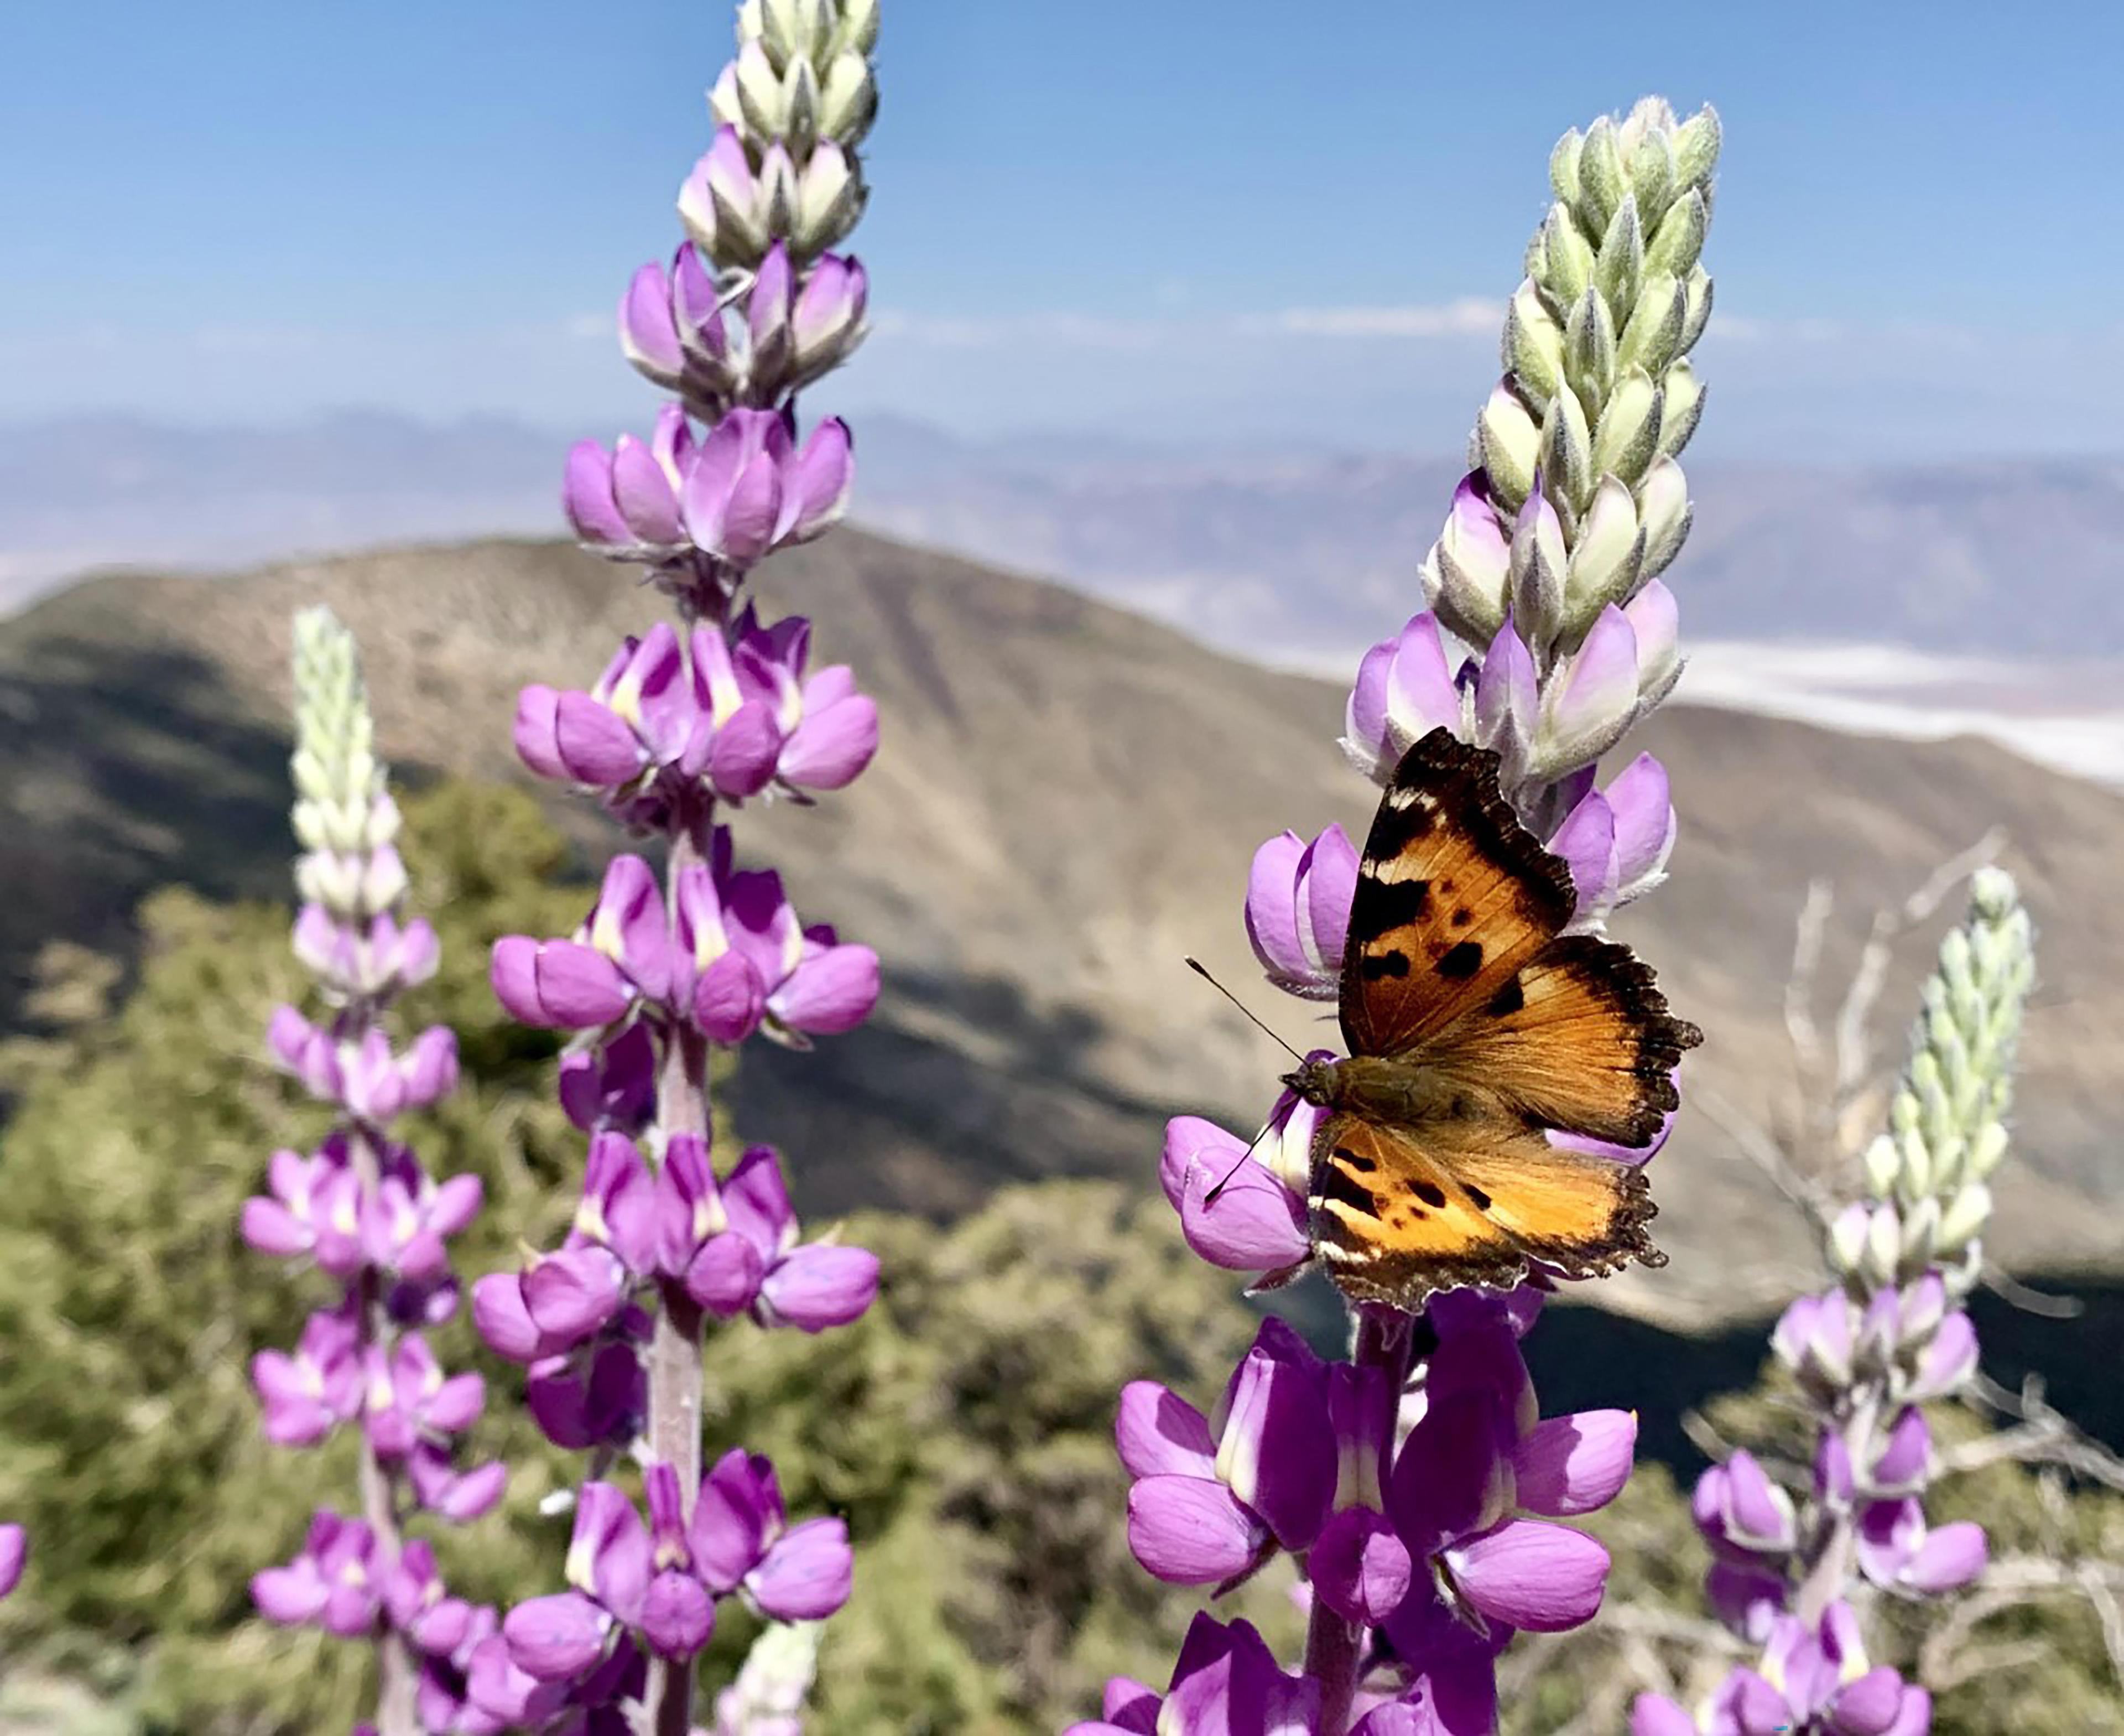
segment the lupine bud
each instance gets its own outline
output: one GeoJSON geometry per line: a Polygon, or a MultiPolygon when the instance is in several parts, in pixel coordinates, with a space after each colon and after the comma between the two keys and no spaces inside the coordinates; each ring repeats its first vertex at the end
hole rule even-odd
{"type": "Polygon", "coordinates": [[[1522,283],[1508,305],[1502,344],[1503,366],[1527,401],[1542,408],[1562,386],[1564,335],[1530,278],[1522,283]]]}
{"type": "Polygon", "coordinates": [[[1614,475],[1605,475],[1597,486],[1591,506],[1581,520],[1567,562],[1563,586],[1562,630],[1567,637],[1581,634],[1606,604],[1625,602],[1634,591],[1646,543],[1629,489],[1614,475]]]}
{"type": "Polygon", "coordinates": [[[1562,528],[1555,510],[1544,497],[1539,473],[1515,520],[1509,557],[1509,591],[1512,616],[1520,633],[1538,656],[1544,654],[1563,625],[1564,574],[1567,557],[1562,528]]]}
{"type": "Polygon", "coordinates": [[[1477,454],[1473,462],[1487,478],[1492,500],[1504,510],[1515,513],[1532,487],[1535,468],[1543,463],[1544,431],[1509,386],[1502,383],[1494,389],[1478,421],[1475,440],[1477,454]]]}

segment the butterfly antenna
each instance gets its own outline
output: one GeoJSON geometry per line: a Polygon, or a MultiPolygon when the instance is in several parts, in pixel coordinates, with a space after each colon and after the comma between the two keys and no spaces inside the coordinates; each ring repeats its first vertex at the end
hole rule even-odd
{"type": "Polygon", "coordinates": [[[1238,998],[1217,980],[1198,959],[1188,955],[1185,961],[1189,967],[1207,981],[1236,1007],[1251,1023],[1303,1065],[1305,1057],[1246,1006],[1238,998]]]}

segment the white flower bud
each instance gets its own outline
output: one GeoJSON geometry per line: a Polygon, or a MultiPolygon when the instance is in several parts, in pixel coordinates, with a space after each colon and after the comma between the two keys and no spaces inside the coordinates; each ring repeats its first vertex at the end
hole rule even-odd
{"type": "Polygon", "coordinates": [[[1673,153],[1666,133],[1657,126],[1647,127],[1628,154],[1627,174],[1642,221],[1647,225],[1658,225],[1667,210],[1677,189],[1673,153]]]}
{"type": "Polygon", "coordinates": [[[1855,1202],[1847,1206],[1830,1224],[1826,1240],[1826,1254],[1832,1269],[1840,1276],[1849,1276],[1859,1271],[1865,1253],[1872,1216],[1864,1203],[1855,1202]]]}
{"type": "Polygon", "coordinates": [[[1595,120],[1586,132],[1577,160],[1578,192],[1573,204],[1576,214],[1587,231],[1604,234],[1628,191],[1616,145],[1614,121],[1605,115],[1595,120]]]}
{"type": "Polygon", "coordinates": [[[1712,310],[1713,298],[1713,282],[1700,264],[1691,270],[1684,278],[1686,304],[1682,332],[1678,348],[1685,355],[1695,346],[1707,324],[1712,310]]]}
{"type": "Polygon", "coordinates": [[[1634,196],[1626,193],[1605,229],[1595,266],[1593,285],[1612,307],[1626,317],[1634,309],[1644,268],[1643,233],[1634,196]]]}
{"type": "Polygon", "coordinates": [[[1720,124],[1715,111],[1708,104],[1675,130],[1673,139],[1676,184],[1699,189],[1708,182],[1716,166],[1722,143],[1720,124]]]}
{"type": "Polygon", "coordinates": [[[1868,1147],[1863,1158],[1863,1167],[1870,1193],[1876,1197],[1887,1197],[1894,1190],[1902,1169],[1901,1151],[1896,1141],[1887,1135],[1877,1136],[1868,1147]]]}
{"type": "Polygon", "coordinates": [[[819,92],[817,124],[818,136],[833,139],[845,148],[853,148],[867,134],[875,119],[877,104],[876,85],[867,59],[853,49],[839,52],[829,64],[819,92]]]}
{"type": "Polygon", "coordinates": [[[1645,475],[1661,442],[1664,412],[1661,391],[1642,369],[1633,369],[1618,381],[1602,412],[1592,445],[1591,463],[1596,473],[1614,474],[1633,484],[1645,475]]]}
{"type": "Polygon", "coordinates": [[[1577,228],[1565,205],[1553,205],[1536,238],[1540,271],[1535,274],[1541,286],[1558,307],[1570,307],[1591,283],[1595,256],[1591,246],[1577,228]]]}
{"type": "Polygon", "coordinates": [[[829,139],[820,143],[814,150],[801,176],[801,192],[794,202],[792,221],[787,229],[793,256],[806,262],[834,246],[847,234],[860,216],[867,195],[852,159],[829,139]]]}
{"type": "Polygon", "coordinates": [[[1661,383],[1657,450],[1669,456],[1678,455],[1693,434],[1700,416],[1704,390],[1685,360],[1669,368],[1661,383]]]}
{"type": "Polygon", "coordinates": [[[1685,280],[1699,266],[1708,232],[1708,210],[1702,195],[1693,190],[1675,201],[1658,221],[1645,250],[1645,268],[1647,273],[1658,272],[1685,280]]]}
{"type": "Polygon", "coordinates": [[[1619,369],[1638,368],[1656,378],[1680,354],[1680,339],[1685,313],[1685,297],[1680,282],[1665,272],[1650,271],[1641,288],[1636,308],[1629,318],[1619,343],[1616,365],[1619,369]]]}
{"type": "Polygon", "coordinates": [[[1502,341],[1502,364],[1531,403],[1544,409],[1562,385],[1563,365],[1563,335],[1530,278],[1522,281],[1508,306],[1502,341]]]}
{"type": "Polygon", "coordinates": [[[875,48],[879,35],[880,16],[878,0],[841,0],[841,20],[834,41],[836,52],[848,51],[867,57],[875,48]]]}
{"type": "Polygon", "coordinates": [[[2009,1146],[2009,1138],[2005,1127],[1996,1119],[1985,1123],[1971,1143],[1967,1166],[1971,1175],[1979,1179],[1988,1178],[1997,1168],[2004,1157],[2009,1146]]]}
{"type": "Polygon", "coordinates": [[[1501,510],[1515,513],[1531,489],[1534,468],[1540,461],[1541,433],[1526,407],[1506,384],[1494,388],[1477,422],[1476,441],[1480,461],[1501,510]]]}
{"type": "Polygon", "coordinates": [[[1894,1206],[1885,1202],[1877,1205],[1867,1220],[1863,1243],[1856,1269],[1876,1289],[1893,1281],[1901,1263],[1904,1244],[1901,1223],[1894,1206]]]}
{"type": "Polygon", "coordinates": [[[1960,1188],[1940,1217],[1937,1232],[1937,1245],[1942,1252],[1952,1254],[1962,1250],[1981,1234],[1991,1213],[1992,1199],[1990,1189],[1979,1181],[1960,1188]]]}
{"type": "Polygon", "coordinates": [[[1592,504],[1581,520],[1566,566],[1563,588],[1563,631],[1572,637],[1582,633],[1607,602],[1624,603],[1635,588],[1646,546],[1630,491],[1614,475],[1607,475],[1598,483],[1592,504]]]}
{"type": "Polygon", "coordinates": [[[1671,457],[1661,455],[1654,459],[1637,490],[1639,517],[1644,530],[1646,543],[1640,573],[1641,581],[1657,577],[1671,565],[1686,541],[1693,518],[1685,474],[1678,463],[1671,457]]]}
{"type": "Polygon", "coordinates": [[[1617,359],[1616,332],[1608,303],[1598,290],[1590,287],[1573,307],[1565,332],[1564,355],[1567,375],[1583,401],[1604,402],[1614,383],[1617,359]]]}
{"type": "Polygon", "coordinates": [[[1584,411],[1574,393],[1564,392],[1551,401],[1543,418],[1540,431],[1540,463],[1546,486],[1577,515],[1589,505],[1594,480],[1591,440],[1584,411]]]}
{"type": "Polygon", "coordinates": [[[1550,183],[1558,200],[1567,206],[1575,205],[1580,196],[1579,161],[1584,142],[1583,137],[1575,127],[1564,134],[1553,149],[1549,164],[1550,183]]]}

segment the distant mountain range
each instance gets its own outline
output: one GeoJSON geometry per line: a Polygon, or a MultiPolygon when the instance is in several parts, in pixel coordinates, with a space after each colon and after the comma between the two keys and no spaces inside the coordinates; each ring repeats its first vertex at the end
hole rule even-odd
{"type": "MultiPolygon", "coordinates": [[[[859,520],[891,534],[1025,573],[1054,577],[1163,619],[1237,654],[1298,666],[1339,666],[1415,601],[1415,565],[1436,531],[1459,465],[1453,457],[1345,456],[1304,446],[1191,450],[1083,435],[970,442],[921,424],[877,414],[858,418],[859,520]]],[[[1882,644],[1986,657],[2124,658],[2124,459],[2044,459],[1857,469],[1691,463],[1698,528],[1675,576],[1692,638],[1882,644]]],[[[567,436],[492,417],[437,425],[361,412],[282,428],[181,430],[110,416],[0,428],[0,609],[19,605],[65,577],[96,567],[208,567],[378,543],[559,529],[556,487],[567,436]]]]}
{"type": "MultiPolygon", "coordinates": [[[[844,796],[750,818],[742,838],[786,868],[799,910],[881,948],[887,987],[876,1022],[806,1056],[749,1053],[735,1089],[740,1126],[775,1129],[800,1153],[807,1211],[884,1203],[952,1216],[1007,1179],[1097,1173],[1150,1186],[1163,1117],[1187,1109],[1246,1123],[1272,1094],[1277,1055],[1182,966],[1195,953],[1299,1042],[1311,1014],[1257,986],[1238,910],[1252,849],[1278,829],[1363,825],[1374,794],[1341,760],[1339,685],[1253,666],[1081,594],[852,531],[771,562],[761,578],[770,605],[815,614],[824,657],[852,662],[886,720],[879,760],[844,796]]],[[[1670,764],[1683,826],[1672,881],[1621,924],[1709,1038],[1689,1062],[1691,1108],[1656,1169],[1670,1270],[1601,1286],[1602,1302],[1699,1324],[1769,1306],[1803,1281],[1804,1235],[1705,1110],[1708,1104],[1788,1126],[1793,1097],[1781,1004],[1796,914],[1816,875],[1837,887],[1830,957],[1849,961],[1872,915],[1997,823],[2041,928],[2044,1003],[2031,1017],[2012,1168],[2000,1176],[1998,1253],[2024,1267],[2124,1272],[2124,1172],[2113,1160],[2117,1056],[2124,1051],[2124,796],[2040,769],[1979,741],[1924,745],[1835,734],[1800,722],[1675,705],[1642,738],[1670,764]]],[[[121,575],[79,584],[0,624],[0,1035],[21,1022],[37,950],[56,939],[124,953],[136,899],[173,880],[222,896],[286,896],[287,620],[294,606],[327,600],[360,636],[388,754],[398,764],[519,777],[507,743],[516,686],[592,678],[613,640],[657,609],[626,572],[556,542],[491,541],[286,562],[233,576],[121,575]]],[[[1892,1061],[1937,922],[1901,957],[1886,988],[1879,1054],[1892,1061]]],[[[589,849],[612,848],[611,829],[562,795],[553,803],[589,849]]]]}

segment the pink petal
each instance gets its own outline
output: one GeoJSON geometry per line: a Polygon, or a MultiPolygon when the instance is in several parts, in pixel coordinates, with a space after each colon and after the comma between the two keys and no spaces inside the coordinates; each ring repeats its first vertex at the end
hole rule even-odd
{"type": "Polygon", "coordinates": [[[1607,1551],[1595,1540],[1572,1528],[1533,1520],[1515,1520],[1448,1552],[1446,1558],[1455,1583],[1468,1603],[1487,1616],[1519,1629],[1543,1632],[1560,1631],[1588,1621],[1600,1608],[1610,1561],[1607,1551]]]}

